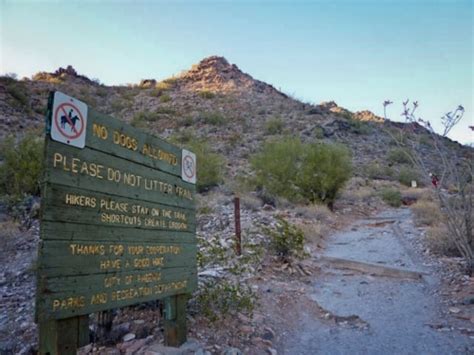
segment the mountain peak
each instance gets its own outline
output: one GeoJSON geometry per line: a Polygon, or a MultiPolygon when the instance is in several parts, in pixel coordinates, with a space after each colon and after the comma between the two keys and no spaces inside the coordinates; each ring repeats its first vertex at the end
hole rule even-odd
{"type": "Polygon", "coordinates": [[[276,90],[273,86],[257,80],[248,74],[243,72],[234,64],[230,64],[226,58],[214,55],[204,58],[197,64],[193,65],[191,69],[180,75],[181,81],[187,89],[194,91],[207,90],[217,92],[239,92],[251,90],[261,93],[265,92],[270,93],[277,93],[286,96],[276,90]]]}

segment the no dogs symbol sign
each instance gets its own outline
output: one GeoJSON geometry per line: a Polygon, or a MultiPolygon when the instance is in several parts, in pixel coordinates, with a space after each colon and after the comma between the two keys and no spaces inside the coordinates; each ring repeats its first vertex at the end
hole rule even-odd
{"type": "Polygon", "coordinates": [[[84,149],[85,143],[87,119],[87,105],[84,103],[76,99],[66,95],[60,92],[56,91],[54,95],[51,129],[51,138],[56,141],[84,149]]]}
{"type": "Polygon", "coordinates": [[[182,179],[187,182],[194,184],[196,183],[196,158],[195,154],[187,150],[183,149],[182,152],[182,179]]]}

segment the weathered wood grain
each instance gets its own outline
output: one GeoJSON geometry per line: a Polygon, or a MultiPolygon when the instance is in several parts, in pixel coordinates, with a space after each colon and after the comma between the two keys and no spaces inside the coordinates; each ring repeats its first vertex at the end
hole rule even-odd
{"type": "Polygon", "coordinates": [[[137,233],[139,229],[175,230],[189,232],[195,232],[195,214],[193,209],[168,206],[160,203],[152,203],[128,198],[124,198],[86,190],[58,185],[46,184],[43,190],[44,194],[43,203],[49,207],[43,210],[42,221],[68,222],[73,223],[117,227],[123,227],[129,229],[129,233],[137,233]],[[77,196],[83,196],[90,200],[88,206],[72,205],[65,203],[77,196]],[[176,213],[183,218],[177,218],[176,213]],[[94,198],[94,207],[91,205],[94,198]]]}
{"type": "Polygon", "coordinates": [[[111,272],[129,272],[137,269],[145,273],[151,271],[165,273],[170,269],[182,266],[191,267],[196,265],[196,245],[192,243],[181,244],[175,243],[147,243],[138,241],[125,243],[96,241],[77,241],[72,243],[68,241],[45,240],[41,243],[39,252],[43,261],[38,270],[41,276],[48,277],[102,274],[107,274],[111,272]]]}
{"type": "Polygon", "coordinates": [[[45,162],[45,170],[44,181],[54,184],[80,188],[87,190],[94,191],[152,202],[158,202],[172,206],[180,206],[186,208],[192,207],[194,203],[195,185],[187,183],[172,175],[155,170],[151,168],[93,150],[89,148],[79,149],[62,144],[48,139],[46,145],[47,156],[45,162]],[[175,192],[179,188],[189,191],[191,199],[179,197],[175,192]],[[167,185],[172,187],[174,193],[165,193],[167,185]],[[76,165],[74,169],[72,165],[74,161],[76,165]],[[117,183],[113,177],[117,177],[117,183]],[[114,173],[119,171],[120,175],[114,173]],[[83,166],[84,162],[88,164],[83,166]]]}
{"type": "Polygon", "coordinates": [[[140,164],[181,177],[181,158],[182,150],[158,137],[150,135],[119,120],[100,113],[93,109],[89,109],[89,113],[88,124],[86,130],[86,146],[93,149],[140,164]],[[158,153],[157,150],[170,153],[176,156],[177,164],[173,165],[163,160],[156,159],[149,155],[143,153],[143,148],[146,143],[150,147],[154,147],[153,153],[158,153]],[[114,132],[119,132],[125,136],[136,139],[137,143],[137,150],[132,150],[123,145],[114,143],[114,132]],[[106,127],[107,133],[107,138],[103,139],[94,132],[94,123],[98,126],[106,127]]]}
{"type": "MultiPolygon", "coordinates": [[[[190,293],[197,287],[195,195],[195,185],[181,180],[181,149],[160,139],[89,108],[86,132],[86,146],[82,149],[53,141],[47,134],[45,148],[45,171],[42,183],[41,244],[39,249],[36,318],[40,323],[40,343],[45,344],[45,337],[53,337],[55,350],[62,346],[61,335],[68,347],[74,347],[83,340],[77,329],[86,327],[71,326],[71,332],[61,332],[59,319],[68,324],[76,324],[82,315],[151,300],[190,293]]],[[[184,328],[181,318],[178,326],[182,333],[184,328]]],[[[52,94],[49,104],[49,112],[52,107],[52,94]]]]}
{"type": "Polygon", "coordinates": [[[181,244],[192,243],[196,243],[196,237],[194,232],[176,231],[171,231],[155,229],[140,229],[135,231],[134,228],[126,228],[118,226],[98,225],[93,225],[79,224],[71,222],[43,221],[41,227],[41,238],[44,240],[64,240],[72,242],[85,241],[108,241],[120,243],[126,243],[138,241],[147,242],[179,243],[181,244]],[[139,237],[136,236],[139,232],[139,237]]]}
{"type": "MultiPolygon", "coordinates": [[[[130,284],[123,284],[113,287],[104,287],[104,275],[91,275],[68,277],[38,278],[38,290],[42,295],[37,304],[37,320],[42,321],[50,319],[61,319],[100,311],[166,297],[174,294],[191,293],[197,286],[197,276],[195,267],[180,267],[164,274],[159,282],[140,283],[134,279],[130,284]],[[55,300],[67,300],[71,298],[76,300],[82,298],[84,303],[80,306],[61,308],[55,307],[55,300]],[[92,303],[99,295],[106,295],[106,303],[92,303]],[[121,296],[114,299],[113,294],[120,294],[121,296]],[[127,292],[134,297],[127,298],[127,292]],[[173,285],[182,287],[173,287],[173,285]]],[[[138,275],[142,272],[124,273],[110,273],[107,277],[121,277],[138,275]]]]}

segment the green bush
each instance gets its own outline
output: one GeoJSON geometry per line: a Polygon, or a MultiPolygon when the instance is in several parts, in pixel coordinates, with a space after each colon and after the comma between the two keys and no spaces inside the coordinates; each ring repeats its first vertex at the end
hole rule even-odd
{"type": "Polygon", "coordinates": [[[387,166],[380,165],[379,163],[373,162],[372,162],[365,167],[364,172],[365,176],[366,176],[371,179],[386,179],[390,180],[393,177],[394,173],[393,169],[387,166]]]}
{"type": "Polygon", "coordinates": [[[334,201],[339,190],[351,176],[351,159],[348,149],[341,145],[331,144],[314,144],[306,147],[305,158],[297,176],[297,185],[302,189],[302,194],[312,202],[320,201],[331,205],[334,201]]]}
{"type": "Polygon", "coordinates": [[[402,196],[399,190],[392,188],[386,188],[381,191],[380,195],[384,202],[393,207],[400,207],[402,202],[401,201],[402,196]]]}
{"type": "Polygon", "coordinates": [[[236,314],[240,312],[251,314],[255,306],[257,296],[248,285],[243,282],[220,279],[201,284],[196,294],[196,298],[197,311],[202,314],[212,322],[231,314],[236,314]]]}
{"type": "Polygon", "coordinates": [[[399,182],[404,185],[410,187],[411,185],[411,181],[415,180],[419,185],[420,181],[420,176],[418,172],[412,168],[404,166],[400,169],[400,170],[398,178],[399,182]]]}
{"type": "Polygon", "coordinates": [[[202,98],[207,99],[211,99],[215,97],[215,93],[212,92],[208,90],[203,90],[199,92],[199,96],[202,98]]]}
{"type": "Polygon", "coordinates": [[[395,164],[411,164],[412,162],[410,154],[406,149],[402,148],[393,148],[388,154],[387,158],[390,163],[395,164]]]}
{"type": "Polygon", "coordinates": [[[162,94],[159,98],[160,102],[164,103],[168,102],[172,100],[171,96],[168,94],[162,94]]]}
{"type": "Polygon", "coordinates": [[[360,135],[368,135],[368,134],[372,133],[372,127],[369,123],[365,122],[356,119],[352,119],[350,120],[349,121],[350,127],[350,131],[353,133],[360,135]]]}
{"type": "Polygon", "coordinates": [[[2,161],[0,167],[0,194],[7,195],[14,197],[19,197],[26,194],[35,195],[39,195],[40,191],[40,178],[43,162],[43,138],[29,131],[18,143],[13,137],[8,137],[0,144],[1,150],[0,157],[2,161]]]}
{"type": "Polygon", "coordinates": [[[277,117],[276,117],[269,119],[265,124],[265,130],[266,134],[273,135],[282,133],[284,128],[284,122],[281,118],[277,117]]]}
{"type": "Polygon", "coordinates": [[[324,202],[331,206],[339,190],[351,175],[351,161],[349,152],[344,146],[333,144],[304,144],[297,138],[286,138],[281,141],[266,142],[261,152],[252,157],[251,165],[255,172],[255,183],[257,188],[264,189],[268,193],[282,197],[294,202],[304,200],[312,202],[324,202]]]}
{"type": "Polygon", "coordinates": [[[207,124],[219,126],[225,124],[227,121],[226,117],[222,114],[218,112],[209,112],[202,115],[201,118],[202,121],[207,124]]]}
{"type": "MultiPolygon", "coordinates": [[[[168,109],[158,109],[157,112],[145,111],[141,111],[135,114],[130,123],[133,127],[140,128],[145,128],[148,126],[148,122],[153,122],[157,121],[161,118],[160,114],[164,113],[168,113],[168,109]]],[[[170,111],[174,112],[173,110],[170,111]]]]}
{"type": "Polygon", "coordinates": [[[2,76],[0,79],[0,83],[4,85],[7,93],[14,99],[13,104],[19,107],[29,107],[29,99],[27,89],[24,83],[18,81],[11,77],[7,76],[2,76]]]}
{"type": "Polygon", "coordinates": [[[271,238],[271,245],[275,252],[280,258],[285,259],[292,257],[300,257],[304,256],[304,234],[302,230],[296,226],[291,224],[282,217],[277,217],[278,223],[277,221],[276,229],[265,228],[265,232],[268,233],[271,238]]]}

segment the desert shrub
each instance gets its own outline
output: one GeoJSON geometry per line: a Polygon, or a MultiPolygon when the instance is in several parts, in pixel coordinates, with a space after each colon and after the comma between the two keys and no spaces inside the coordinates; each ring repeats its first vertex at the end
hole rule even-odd
{"type": "Polygon", "coordinates": [[[400,170],[398,178],[398,181],[402,184],[406,186],[411,186],[411,181],[415,180],[419,185],[420,181],[420,177],[417,171],[412,168],[406,167],[408,166],[402,166],[400,170]]]}
{"type": "Polygon", "coordinates": [[[459,250],[457,248],[452,238],[449,237],[449,232],[447,228],[444,224],[438,224],[438,225],[428,228],[425,236],[428,246],[432,252],[439,255],[450,256],[460,256],[459,250]]]}
{"type": "Polygon", "coordinates": [[[400,207],[402,203],[401,198],[402,200],[402,196],[400,192],[400,191],[394,188],[385,188],[381,191],[380,195],[383,201],[387,203],[389,205],[393,207],[400,207]]]}
{"type": "Polygon", "coordinates": [[[211,99],[215,97],[215,93],[212,92],[208,90],[201,90],[198,95],[202,98],[207,99],[211,99]]]}
{"type": "Polygon", "coordinates": [[[387,156],[388,161],[393,164],[411,164],[412,162],[410,153],[405,149],[403,148],[395,148],[390,151],[389,152],[387,156]]]}
{"type": "Polygon", "coordinates": [[[275,117],[266,121],[265,126],[265,130],[266,134],[273,135],[282,133],[284,128],[284,122],[281,118],[277,117],[275,117]]]}
{"type": "Polygon", "coordinates": [[[262,151],[251,158],[251,166],[256,173],[255,182],[257,188],[266,190],[272,195],[281,196],[293,200],[300,198],[299,189],[296,185],[297,173],[297,169],[302,165],[303,145],[299,139],[286,138],[278,142],[268,142],[264,144],[262,151]]]}
{"type": "Polygon", "coordinates": [[[29,132],[17,143],[13,137],[6,138],[0,145],[0,157],[2,161],[0,167],[0,194],[9,195],[15,197],[19,197],[25,194],[35,195],[39,195],[40,191],[40,177],[42,169],[43,159],[43,139],[33,132],[29,132]]]}
{"type": "Polygon", "coordinates": [[[251,313],[254,309],[257,297],[250,287],[243,282],[221,279],[214,279],[200,285],[195,298],[198,313],[202,314],[211,321],[217,321],[223,317],[241,312],[246,313],[251,313]]]}
{"type": "Polygon", "coordinates": [[[218,112],[207,112],[202,115],[201,118],[202,121],[207,124],[219,126],[225,124],[227,121],[226,117],[222,114],[218,112]]]}
{"type": "Polygon", "coordinates": [[[297,186],[300,187],[302,195],[307,198],[312,202],[320,201],[331,205],[335,199],[339,190],[343,187],[345,182],[351,177],[351,160],[349,152],[344,146],[333,144],[314,144],[307,146],[304,156],[303,165],[301,166],[297,176],[297,186]]]}
{"type": "Polygon", "coordinates": [[[171,96],[168,94],[162,94],[159,98],[160,102],[164,103],[169,102],[172,100],[171,96]]]}
{"type": "Polygon", "coordinates": [[[22,107],[27,107],[29,104],[29,100],[27,90],[25,85],[21,82],[17,81],[14,77],[10,76],[2,76],[0,79],[0,83],[3,84],[7,93],[15,100],[13,101],[14,105],[22,107]]]}
{"type": "Polygon", "coordinates": [[[363,170],[363,174],[371,179],[385,179],[389,180],[393,177],[394,173],[393,169],[387,166],[374,162],[373,162],[365,166],[363,170]]]}
{"type": "Polygon", "coordinates": [[[130,123],[133,126],[137,128],[143,128],[147,127],[148,122],[152,122],[157,121],[161,118],[160,114],[167,112],[166,109],[162,113],[163,109],[158,109],[158,110],[154,112],[148,111],[141,111],[135,114],[130,123]]]}
{"type": "Polygon", "coordinates": [[[192,126],[194,122],[194,120],[192,116],[185,116],[178,119],[178,124],[179,126],[188,127],[192,126]]]}
{"type": "Polygon", "coordinates": [[[323,139],[324,137],[324,129],[322,127],[318,126],[316,127],[315,127],[313,131],[314,133],[315,138],[319,139],[323,139]]]}
{"type": "Polygon", "coordinates": [[[167,80],[159,82],[155,85],[155,89],[159,91],[161,96],[161,94],[162,92],[170,89],[174,83],[169,81],[170,80],[166,81],[167,80]]]}
{"type": "Polygon", "coordinates": [[[426,225],[430,226],[436,224],[442,220],[442,216],[441,211],[437,203],[433,202],[435,201],[420,200],[415,203],[415,204],[411,206],[415,216],[415,221],[417,225],[426,225]]]}
{"type": "Polygon", "coordinates": [[[130,107],[132,103],[132,102],[127,100],[121,99],[116,99],[112,101],[110,105],[110,109],[114,112],[119,112],[126,108],[130,107]]]}
{"type": "Polygon", "coordinates": [[[271,194],[283,197],[293,202],[304,200],[312,202],[322,202],[331,205],[340,189],[349,178],[351,174],[351,161],[349,152],[344,146],[333,144],[304,144],[297,138],[286,138],[281,141],[266,142],[261,152],[252,157],[251,164],[255,172],[255,183],[257,188],[265,190],[271,194]]]}
{"type": "Polygon", "coordinates": [[[355,134],[362,135],[367,135],[371,133],[372,132],[372,128],[370,124],[356,119],[350,119],[349,121],[350,127],[350,131],[355,134]]]}
{"type": "Polygon", "coordinates": [[[292,257],[300,257],[304,256],[304,244],[305,240],[303,231],[298,227],[290,223],[281,217],[277,217],[276,229],[265,228],[265,232],[271,237],[271,245],[277,256],[285,260],[292,257]]]}

